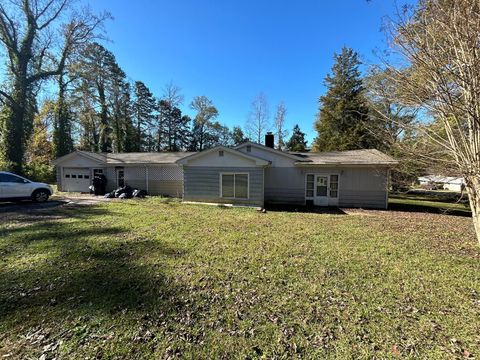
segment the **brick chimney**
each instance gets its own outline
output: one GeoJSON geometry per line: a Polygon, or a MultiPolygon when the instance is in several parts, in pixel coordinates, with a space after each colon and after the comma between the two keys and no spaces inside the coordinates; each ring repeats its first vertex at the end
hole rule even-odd
{"type": "Polygon", "coordinates": [[[274,147],[274,136],[272,132],[267,132],[267,134],[265,136],[265,146],[273,149],[274,147]]]}

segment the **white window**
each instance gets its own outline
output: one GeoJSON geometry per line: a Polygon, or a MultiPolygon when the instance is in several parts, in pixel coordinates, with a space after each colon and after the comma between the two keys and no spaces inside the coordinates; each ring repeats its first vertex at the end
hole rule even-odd
{"type": "Polygon", "coordinates": [[[245,199],[249,198],[249,173],[220,173],[221,187],[221,197],[224,198],[245,199]]]}
{"type": "Polygon", "coordinates": [[[309,198],[313,198],[314,196],[314,186],[315,178],[313,174],[307,174],[306,179],[306,197],[309,198]]]}

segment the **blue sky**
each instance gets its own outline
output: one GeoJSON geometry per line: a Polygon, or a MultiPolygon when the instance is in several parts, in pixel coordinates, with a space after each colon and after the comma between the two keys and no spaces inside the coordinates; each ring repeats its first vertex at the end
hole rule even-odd
{"type": "Polygon", "coordinates": [[[115,54],[118,62],[132,80],[142,80],[158,97],[162,94],[165,84],[171,81],[182,88],[185,99],[182,109],[185,113],[193,114],[188,105],[194,96],[205,95],[213,101],[219,111],[219,121],[229,126],[238,125],[244,126],[252,101],[256,94],[263,92],[268,98],[272,119],[277,102],[284,101],[287,108],[287,125],[290,130],[296,122],[307,135],[310,144],[315,135],[313,124],[318,108],[318,99],[325,91],[323,80],[333,64],[332,55],[346,45],[359,52],[363,61],[369,63],[378,61],[374,52],[385,47],[385,36],[381,31],[382,18],[395,12],[394,0],[310,0],[284,1],[244,0],[240,1],[178,0],[173,1],[161,0],[96,0],[89,3],[95,11],[108,10],[115,19],[107,23],[106,28],[110,42],[105,44],[115,54]]]}

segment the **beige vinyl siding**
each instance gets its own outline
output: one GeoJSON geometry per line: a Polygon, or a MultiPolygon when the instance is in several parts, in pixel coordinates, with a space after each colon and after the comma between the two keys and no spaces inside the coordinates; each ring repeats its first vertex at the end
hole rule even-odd
{"type": "Polygon", "coordinates": [[[189,201],[195,201],[219,203],[237,204],[257,206],[263,206],[263,200],[264,196],[263,187],[263,168],[259,167],[211,167],[189,166],[184,166],[184,200],[189,201]],[[226,199],[220,197],[220,173],[249,173],[249,199],[226,199]]]}

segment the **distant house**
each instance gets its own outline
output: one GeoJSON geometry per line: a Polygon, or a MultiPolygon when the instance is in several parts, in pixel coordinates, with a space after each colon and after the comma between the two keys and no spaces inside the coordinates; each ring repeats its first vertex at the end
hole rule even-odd
{"type": "Polygon", "coordinates": [[[437,175],[428,175],[417,178],[421,186],[426,186],[441,185],[444,190],[448,190],[458,192],[460,192],[465,185],[464,178],[458,177],[452,177],[437,175]]]}
{"type": "Polygon", "coordinates": [[[54,161],[57,171],[58,190],[67,191],[87,192],[93,176],[102,172],[108,180],[107,190],[112,190],[125,184],[146,190],[149,194],[179,197],[187,201],[249,205],[262,207],[267,203],[305,205],[378,208],[386,208],[388,203],[388,182],[390,168],[398,162],[377,150],[361,150],[337,152],[312,153],[288,153],[273,149],[273,135],[267,135],[266,142],[269,146],[248,142],[233,148],[221,146],[195,153],[180,152],[172,153],[107,153],[100,154],[82,151],[73,152],[54,161]]]}

